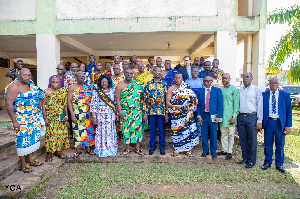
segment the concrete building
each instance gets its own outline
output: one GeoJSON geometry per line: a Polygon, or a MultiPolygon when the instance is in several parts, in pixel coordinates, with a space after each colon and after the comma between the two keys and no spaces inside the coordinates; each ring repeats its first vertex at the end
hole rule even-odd
{"type": "MultiPolygon", "coordinates": [[[[107,58],[116,54],[127,58],[134,54],[146,58],[150,56],[159,56],[163,59],[169,59],[175,64],[182,62],[182,58],[186,55],[207,57],[212,56],[220,60],[220,68],[231,74],[233,85],[236,80],[237,43],[245,42],[244,56],[245,58],[244,71],[251,71],[254,77],[254,84],[264,89],[266,57],[265,52],[267,0],[187,0],[183,1],[177,0],[154,0],[150,1],[126,0],[36,0],[0,0],[0,58],[8,58],[10,62],[10,68],[13,68],[17,59],[23,59],[25,64],[37,69],[37,84],[46,89],[48,79],[51,75],[56,73],[56,66],[67,61],[75,62],[82,61],[88,64],[88,54],[96,55],[96,59],[104,64],[111,61],[107,58]]],[[[0,88],[2,93],[10,78],[3,77],[9,68],[0,68],[0,88]]]]}

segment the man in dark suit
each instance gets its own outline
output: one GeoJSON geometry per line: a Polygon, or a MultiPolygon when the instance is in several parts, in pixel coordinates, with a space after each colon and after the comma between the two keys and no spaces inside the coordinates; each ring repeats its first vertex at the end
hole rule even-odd
{"type": "Polygon", "coordinates": [[[198,120],[201,125],[202,143],[203,149],[203,153],[200,157],[205,157],[209,155],[208,138],[208,132],[210,135],[210,149],[213,160],[217,158],[216,149],[217,151],[217,132],[218,124],[223,113],[223,99],[222,92],[220,88],[213,87],[211,86],[212,82],[212,78],[210,76],[206,76],[203,81],[205,87],[200,90],[198,94],[198,101],[199,101],[197,109],[197,116],[198,120]]]}
{"type": "Polygon", "coordinates": [[[272,161],[273,151],[274,137],[275,135],[275,161],[276,169],[283,173],[287,173],[283,167],[284,159],[284,154],[285,136],[290,133],[290,127],[292,127],[292,109],[290,95],[289,93],[282,91],[278,89],[278,79],[275,77],[269,80],[270,90],[263,93],[263,119],[264,139],[265,147],[264,151],[265,157],[264,165],[262,165],[261,169],[266,170],[271,167],[272,161]]]}
{"type": "Polygon", "coordinates": [[[179,73],[182,73],[183,79],[183,81],[185,81],[193,76],[191,74],[193,68],[196,66],[191,66],[191,58],[190,56],[186,56],[183,58],[184,62],[184,66],[183,66],[180,68],[178,70],[179,73]]]}

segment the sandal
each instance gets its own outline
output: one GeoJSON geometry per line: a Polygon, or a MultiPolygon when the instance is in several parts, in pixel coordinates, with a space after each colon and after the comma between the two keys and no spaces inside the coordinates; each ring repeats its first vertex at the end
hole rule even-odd
{"type": "Polygon", "coordinates": [[[34,161],[30,163],[30,166],[38,167],[43,165],[45,163],[39,163],[38,159],[34,160],[34,161]]]}
{"type": "Polygon", "coordinates": [[[32,168],[31,170],[29,165],[27,165],[27,166],[19,169],[19,171],[23,171],[25,173],[29,173],[33,171],[32,168]]]}
{"type": "Polygon", "coordinates": [[[123,149],[125,150],[119,155],[125,156],[128,155],[131,151],[127,149],[123,149]]]}
{"type": "Polygon", "coordinates": [[[135,150],[135,154],[136,153],[142,156],[146,155],[147,154],[143,153],[141,149],[137,150],[135,150]]]}
{"type": "Polygon", "coordinates": [[[60,159],[65,159],[66,158],[65,154],[61,153],[63,152],[59,153],[55,152],[54,155],[60,159]]]}
{"type": "Polygon", "coordinates": [[[82,153],[83,152],[80,152],[76,151],[72,156],[72,158],[76,158],[80,156],[82,153]]]}
{"type": "Polygon", "coordinates": [[[84,153],[88,153],[90,155],[95,155],[95,154],[93,150],[89,150],[84,153]]]}
{"type": "Polygon", "coordinates": [[[188,157],[195,157],[195,155],[191,153],[193,152],[189,151],[185,153],[188,157]]]}
{"type": "Polygon", "coordinates": [[[172,151],[174,152],[170,155],[173,157],[177,157],[179,155],[177,151],[172,151]]]}
{"type": "Polygon", "coordinates": [[[53,157],[47,156],[45,158],[45,162],[52,162],[53,159],[51,158],[53,157]]]}

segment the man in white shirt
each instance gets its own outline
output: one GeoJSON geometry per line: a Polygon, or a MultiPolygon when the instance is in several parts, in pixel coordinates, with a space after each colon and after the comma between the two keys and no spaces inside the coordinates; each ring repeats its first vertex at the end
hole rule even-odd
{"type": "Polygon", "coordinates": [[[239,135],[240,144],[242,149],[242,156],[243,160],[237,163],[240,164],[246,164],[245,168],[251,168],[255,165],[256,161],[257,145],[257,136],[258,130],[262,129],[263,108],[263,104],[262,91],[257,87],[251,84],[253,78],[251,72],[246,72],[248,73],[243,74],[243,84],[240,88],[240,107],[239,114],[237,118],[237,128],[239,135]]]}

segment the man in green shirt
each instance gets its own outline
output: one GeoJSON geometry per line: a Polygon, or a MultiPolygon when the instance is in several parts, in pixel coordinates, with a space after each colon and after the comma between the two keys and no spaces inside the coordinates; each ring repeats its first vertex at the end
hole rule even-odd
{"type": "Polygon", "coordinates": [[[223,98],[223,111],[222,122],[220,122],[221,135],[222,151],[217,153],[217,155],[226,155],[226,159],[229,160],[232,158],[232,150],[234,142],[234,137],[237,121],[236,123],[236,118],[238,114],[239,108],[239,93],[238,89],[234,86],[230,84],[230,74],[226,73],[224,73],[222,77],[222,82],[224,86],[221,87],[223,98]]]}

